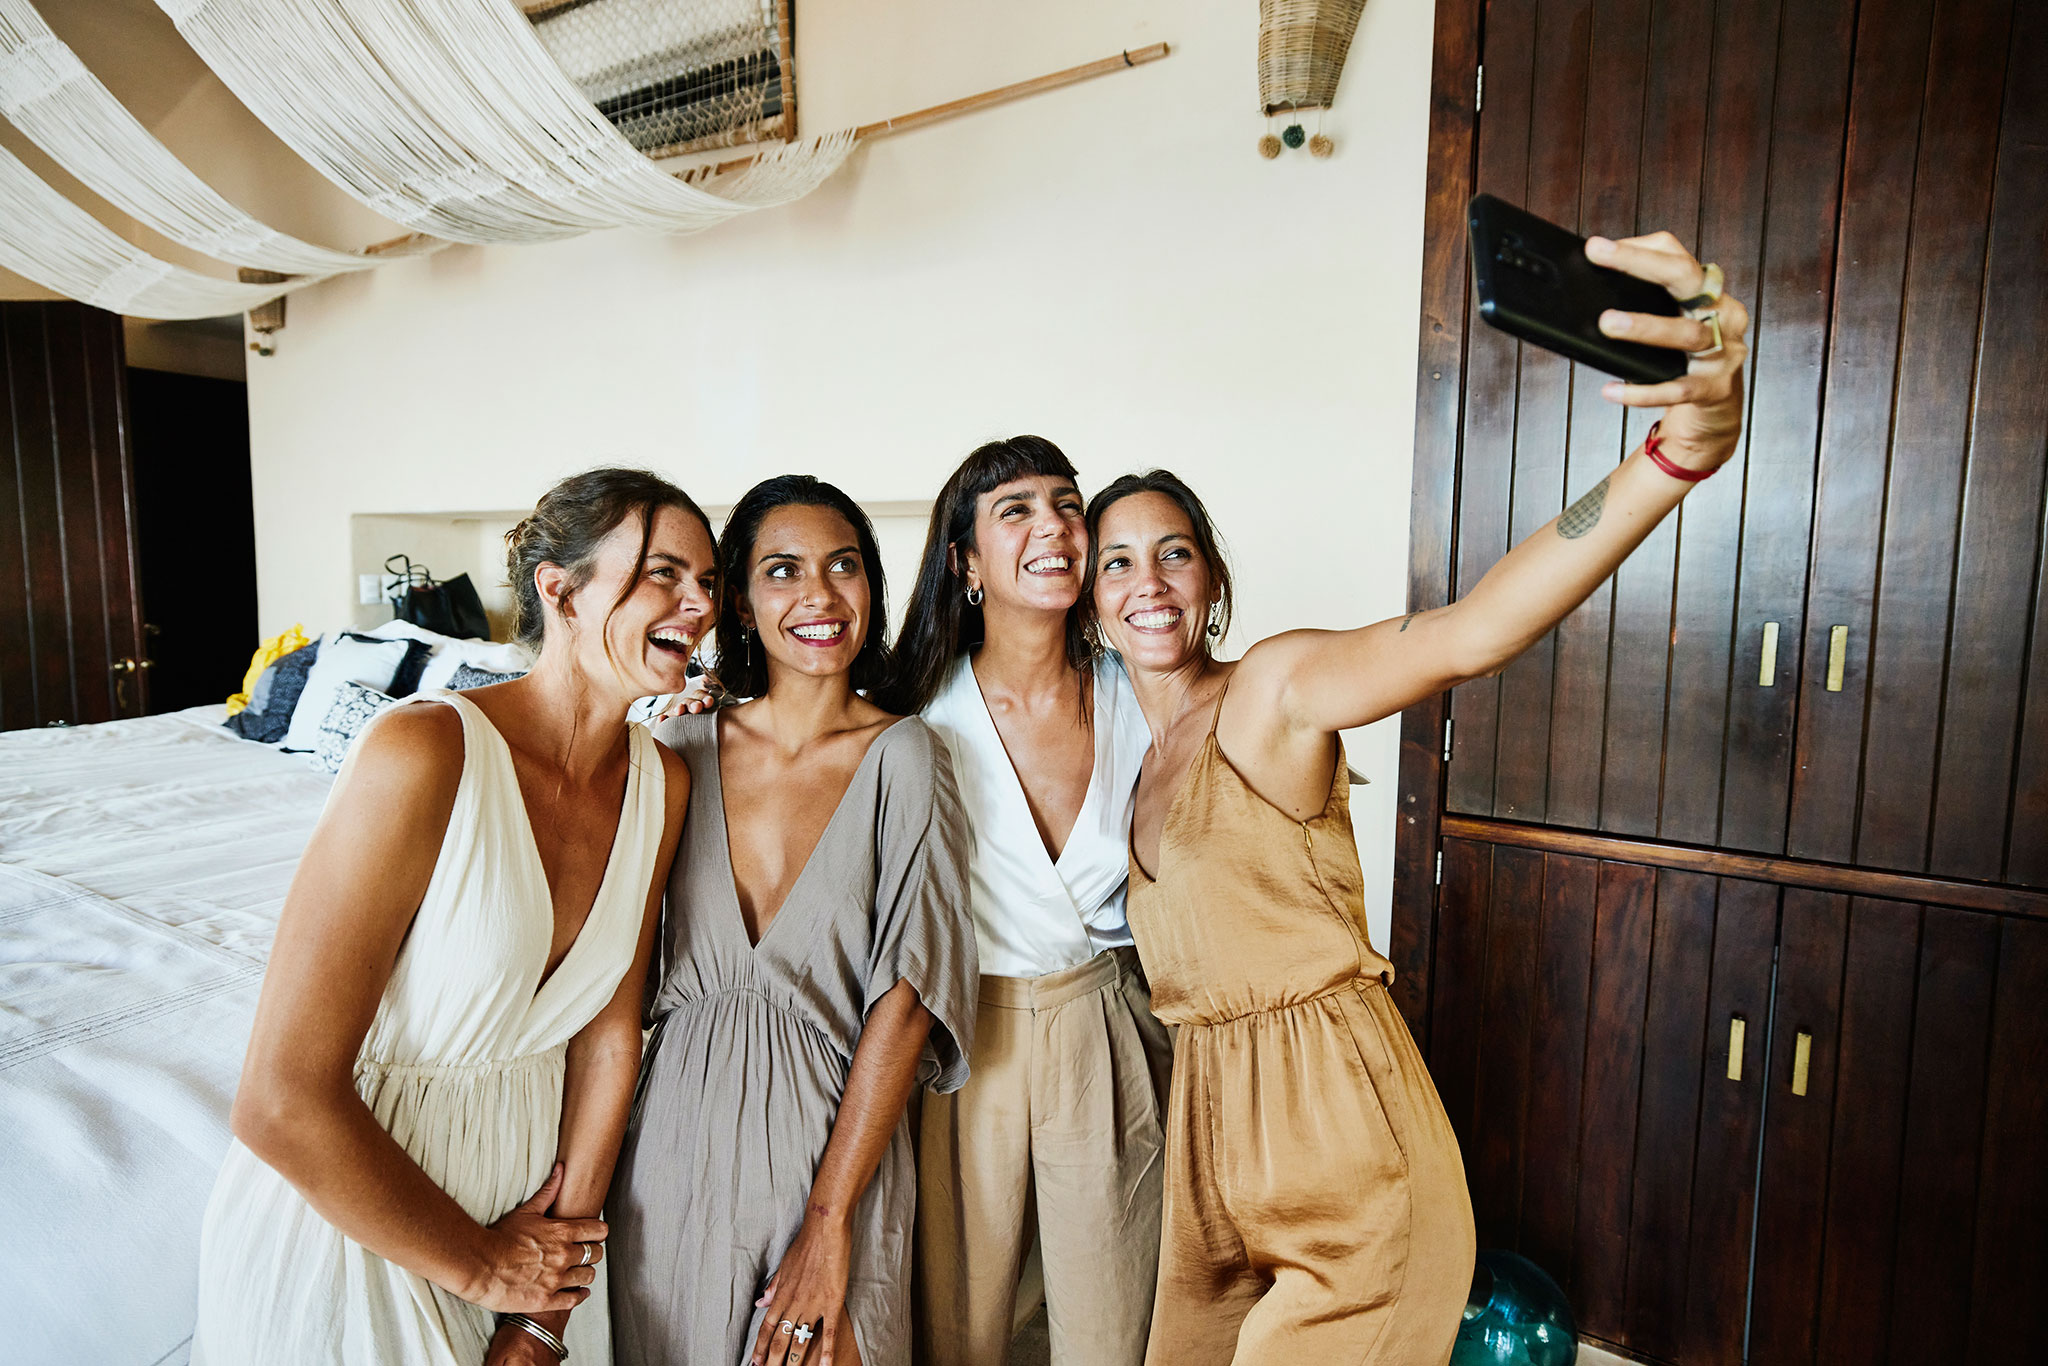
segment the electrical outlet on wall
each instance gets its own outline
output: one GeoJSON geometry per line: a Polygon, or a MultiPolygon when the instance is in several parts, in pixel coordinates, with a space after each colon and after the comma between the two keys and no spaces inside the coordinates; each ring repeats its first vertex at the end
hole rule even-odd
{"type": "Polygon", "coordinates": [[[406,585],[406,576],[388,573],[360,573],[358,577],[358,605],[373,605],[390,600],[400,593],[406,585]]]}

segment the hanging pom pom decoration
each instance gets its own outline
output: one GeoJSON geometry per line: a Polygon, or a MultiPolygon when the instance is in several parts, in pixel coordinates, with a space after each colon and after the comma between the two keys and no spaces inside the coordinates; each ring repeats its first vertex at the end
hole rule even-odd
{"type": "MultiPolygon", "coordinates": [[[[1316,132],[1312,138],[1299,123],[1290,124],[1281,135],[1284,146],[1292,150],[1307,145],[1312,155],[1323,160],[1334,154],[1334,142],[1322,133],[1320,115],[1332,103],[1365,0],[1260,0],[1260,30],[1258,62],[1262,111],[1270,118],[1283,112],[1298,117],[1313,110],[1318,114],[1316,132]]],[[[1277,154],[1266,150],[1271,133],[1260,144],[1261,154],[1270,157],[1277,154]]]]}
{"type": "Polygon", "coordinates": [[[1278,157],[1282,150],[1282,143],[1280,138],[1268,132],[1258,140],[1258,153],[1264,158],[1270,160],[1278,157]]]}

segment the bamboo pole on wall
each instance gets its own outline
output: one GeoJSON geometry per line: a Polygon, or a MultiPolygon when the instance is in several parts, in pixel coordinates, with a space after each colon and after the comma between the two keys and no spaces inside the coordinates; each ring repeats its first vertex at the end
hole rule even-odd
{"type": "MultiPolygon", "coordinates": [[[[1162,59],[1170,54],[1169,43],[1159,42],[1094,61],[857,127],[853,136],[856,143],[877,139],[1162,59]]],[[[676,174],[688,183],[696,184],[746,168],[756,159],[751,155],[716,163],[707,163],[676,174]]],[[[380,254],[426,240],[426,234],[409,234],[366,247],[365,254],[380,254]]]]}

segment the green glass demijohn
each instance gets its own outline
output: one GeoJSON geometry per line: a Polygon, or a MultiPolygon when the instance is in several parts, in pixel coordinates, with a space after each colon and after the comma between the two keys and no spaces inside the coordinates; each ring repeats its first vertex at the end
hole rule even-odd
{"type": "Polygon", "coordinates": [[[1577,1339],[1569,1305],[1555,1281],[1533,1262],[1512,1252],[1485,1249],[1476,1258],[1473,1283],[1450,1360],[1452,1366],[1572,1366],[1577,1357],[1577,1339]]]}

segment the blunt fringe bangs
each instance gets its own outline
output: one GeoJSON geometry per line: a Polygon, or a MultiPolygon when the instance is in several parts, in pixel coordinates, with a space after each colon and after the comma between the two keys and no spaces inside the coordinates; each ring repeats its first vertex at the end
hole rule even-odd
{"type": "MultiPolygon", "coordinates": [[[[898,680],[890,710],[915,715],[937,695],[957,659],[985,638],[982,609],[965,601],[964,552],[973,549],[977,499],[1012,481],[1037,476],[1079,479],[1065,452],[1050,440],[1030,434],[984,443],[969,454],[947,480],[934,503],[916,582],[895,651],[898,680]],[[950,560],[962,560],[963,567],[956,570],[950,560]]],[[[1094,653],[1085,631],[1086,595],[1067,616],[1066,643],[1067,662],[1085,675],[1094,653]]]]}

